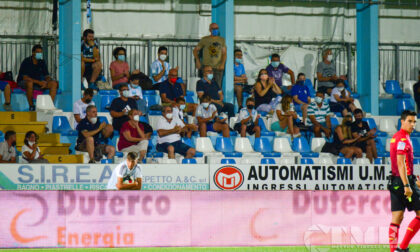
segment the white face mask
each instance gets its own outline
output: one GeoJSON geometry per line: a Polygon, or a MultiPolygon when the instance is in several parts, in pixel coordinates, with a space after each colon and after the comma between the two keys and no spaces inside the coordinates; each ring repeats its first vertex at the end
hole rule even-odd
{"type": "Polygon", "coordinates": [[[322,103],[323,99],[323,98],[317,96],[317,97],[314,98],[316,103],[318,104],[322,103]]]}
{"type": "Polygon", "coordinates": [[[138,115],[134,115],[133,118],[133,120],[138,122],[140,118],[140,116],[138,115]]]}
{"type": "Polygon", "coordinates": [[[337,87],[338,91],[342,92],[344,89],[344,87],[338,87],[338,89],[337,87]]]}
{"type": "Polygon", "coordinates": [[[89,119],[92,124],[96,124],[97,122],[97,117],[93,117],[89,119]]]}
{"type": "Polygon", "coordinates": [[[140,85],[135,84],[131,84],[131,86],[134,90],[135,89],[140,85]]]}
{"type": "Polygon", "coordinates": [[[333,56],[332,55],[328,55],[327,58],[327,60],[331,62],[333,58],[333,56]]]}
{"type": "Polygon", "coordinates": [[[208,108],[210,104],[208,103],[202,103],[203,106],[206,110],[208,108]]]}
{"type": "Polygon", "coordinates": [[[163,61],[165,61],[167,57],[168,56],[164,54],[160,54],[162,55],[159,55],[159,59],[163,61]]]}
{"type": "Polygon", "coordinates": [[[28,141],[29,146],[33,146],[35,143],[36,142],[30,141],[28,141]]]}
{"type": "Polygon", "coordinates": [[[185,104],[181,104],[180,106],[180,110],[184,110],[186,106],[185,104]]]}
{"type": "Polygon", "coordinates": [[[127,98],[130,96],[130,91],[128,90],[124,90],[122,93],[123,96],[127,98]]]}
{"type": "Polygon", "coordinates": [[[173,118],[173,114],[171,113],[167,113],[166,116],[167,119],[172,119],[173,118]]]}

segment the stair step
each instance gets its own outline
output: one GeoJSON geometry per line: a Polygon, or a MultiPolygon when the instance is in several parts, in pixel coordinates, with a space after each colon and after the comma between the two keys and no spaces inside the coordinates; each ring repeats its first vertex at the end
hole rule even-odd
{"type": "Polygon", "coordinates": [[[84,155],[63,155],[51,154],[47,154],[49,155],[44,155],[44,158],[48,160],[51,163],[83,163],[84,159],[84,155]]]}
{"type": "Polygon", "coordinates": [[[47,122],[16,122],[18,123],[10,122],[6,122],[3,120],[1,120],[0,125],[0,130],[4,133],[9,130],[13,130],[17,133],[25,133],[29,131],[33,131],[39,135],[45,133],[45,129],[47,124],[47,122]]]}
{"type": "MultiPolygon", "coordinates": [[[[39,147],[42,154],[60,154],[64,155],[69,154],[69,148],[71,144],[69,143],[58,144],[44,143],[39,143],[38,146],[39,147]]],[[[22,146],[17,146],[17,150],[20,151],[22,150],[22,146]]]]}
{"type": "MultiPolygon", "coordinates": [[[[51,133],[47,134],[40,134],[39,137],[38,142],[40,143],[44,143],[59,144],[60,142],[60,134],[54,133],[51,133]]],[[[17,139],[16,142],[18,146],[23,146],[24,144],[25,133],[17,133],[16,135],[17,139]]]]}
{"type": "Polygon", "coordinates": [[[3,121],[7,120],[8,122],[15,123],[29,122],[33,122],[37,121],[37,116],[36,112],[0,112],[0,117],[2,120],[3,121]]]}

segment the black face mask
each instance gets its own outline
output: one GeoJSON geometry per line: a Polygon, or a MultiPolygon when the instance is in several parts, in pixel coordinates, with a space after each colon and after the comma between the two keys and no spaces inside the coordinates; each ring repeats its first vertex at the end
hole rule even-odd
{"type": "Polygon", "coordinates": [[[247,105],[247,109],[251,109],[250,110],[254,109],[254,105],[247,105]]]}
{"type": "Polygon", "coordinates": [[[87,104],[88,104],[93,100],[89,99],[86,99],[85,102],[87,104]]]}
{"type": "Polygon", "coordinates": [[[16,146],[16,141],[13,141],[12,144],[13,147],[16,146]]]}
{"type": "Polygon", "coordinates": [[[351,126],[352,124],[352,122],[350,121],[348,121],[346,122],[345,123],[346,126],[351,126]]]}
{"type": "Polygon", "coordinates": [[[362,119],[355,119],[355,123],[358,124],[362,122],[362,119]]]}
{"type": "Polygon", "coordinates": [[[295,83],[298,85],[304,85],[304,81],[300,80],[295,83]]]}

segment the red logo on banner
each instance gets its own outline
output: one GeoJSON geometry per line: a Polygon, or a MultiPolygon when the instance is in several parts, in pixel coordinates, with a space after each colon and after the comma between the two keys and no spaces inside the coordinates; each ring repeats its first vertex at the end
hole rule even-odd
{"type": "Polygon", "coordinates": [[[241,170],[238,168],[231,166],[225,166],[223,167],[218,169],[215,173],[214,178],[214,182],[216,186],[223,190],[235,190],[241,186],[243,184],[244,180],[244,176],[241,170]]]}

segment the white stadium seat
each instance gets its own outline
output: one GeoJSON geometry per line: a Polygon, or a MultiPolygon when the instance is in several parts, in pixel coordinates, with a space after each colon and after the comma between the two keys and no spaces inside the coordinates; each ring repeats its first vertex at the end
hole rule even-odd
{"type": "Polygon", "coordinates": [[[256,151],[254,151],[250,142],[248,138],[244,137],[237,137],[235,141],[235,151],[243,153],[253,153],[256,151]]]}
{"type": "Polygon", "coordinates": [[[370,163],[369,159],[365,158],[356,158],[354,162],[353,160],[353,164],[360,165],[369,165],[370,163]]]}
{"type": "Polygon", "coordinates": [[[325,165],[330,165],[334,164],[334,162],[332,158],[327,156],[321,156],[323,157],[319,157],[316,163],[318,164],[325,165]]]}
{"type": "Polygon", "coordinates": [[[37,111],[44,110],[56,110],[56,108],[52,100],[50,95],[38,95],[36,101],[36,109],[37,111]]]}
{"type": "Polygon", "coordinates": [[[200,79],[199,77],[189,77],[187,81],[187,90],[194,91],[196,91],[196,85],[197,81],[201,80],[200,79]]]}
{"type": "Polygon", "coordinates": [[[388,138],[386,141],[386,151],[389,152],[390,152],[390,144],[391,138],[388,138]]]}
{"type": "Polygon", "coordinates": [[[209,153],[214,153],[216,152],[214,148],[210,139],[211,138],[205,137],[198,137],[196,140],[196,149],[198,152],[209,153]]]}
{"type": "Polygon", "coordinates": [[[318,138],[314,137],[316,138],[312,138],[311,146],[311,150],[314,152],[320,153],[322,149],[326,142],[326,140],[322,137],[318,138]]]}
{"type": "Polygon", "coordinates": [[[382,118],[384,119],[380,119],[379,130],[387,133],[387,134],[392,136],[396,131],[397,133],[396,123],[394,119],[390,118],[382,118]]]}

